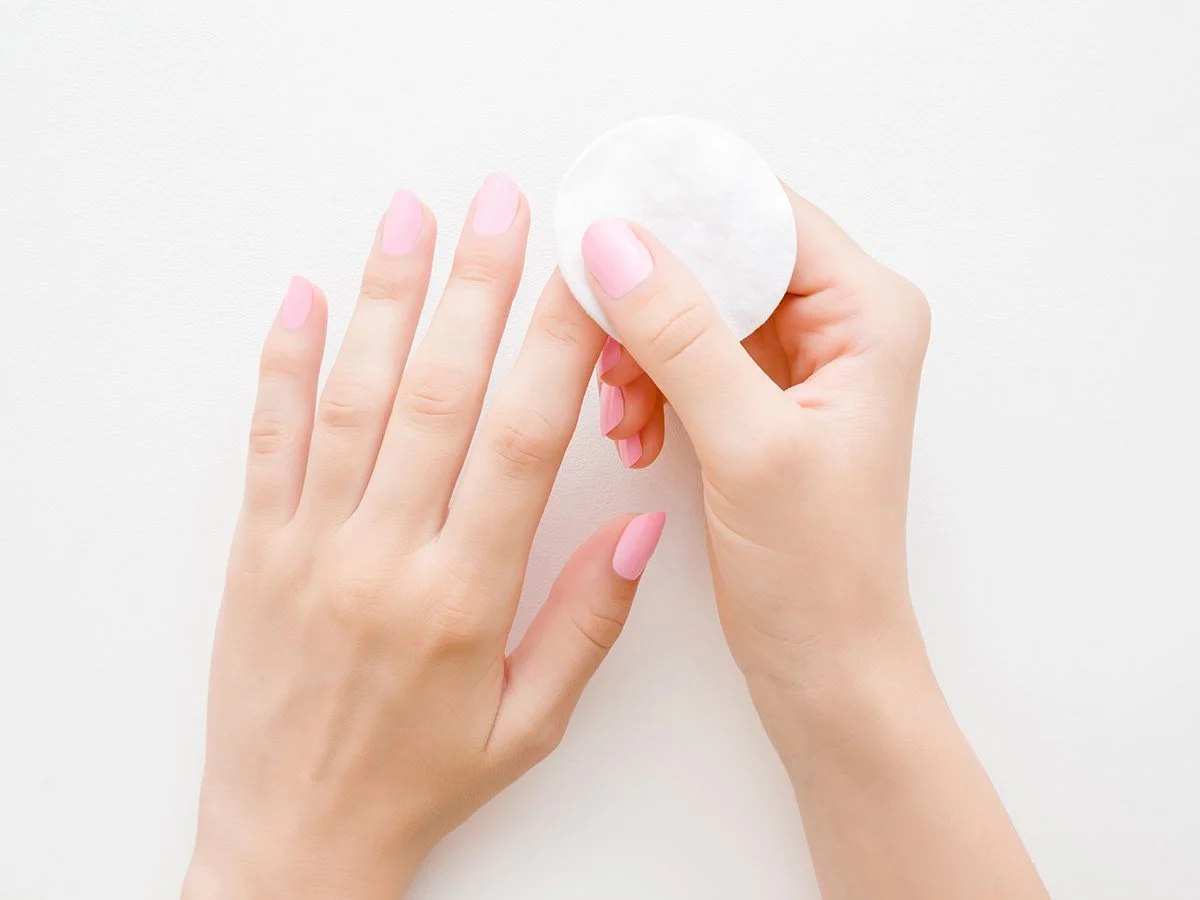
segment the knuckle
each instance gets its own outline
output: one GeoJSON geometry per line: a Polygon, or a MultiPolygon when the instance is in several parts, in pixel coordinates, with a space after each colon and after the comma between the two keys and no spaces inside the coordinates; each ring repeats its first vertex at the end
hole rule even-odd
{"type": "Polygon", "coordinates": [[[916,327],[917,335],[922,346],[926,345],[930,336],[932,321],[932,311],[927,296],[917,287],[908,282],[909,287],[907,304],[909,308],[909,313],[916,327]]]}
{"type": "Polygon", "coordinates": [[[560,746],[565,736],[568,718],[566,714],[556,711],[528,727],[524,737],[525,752],[532,761],[539,762],[547,757],[560,746]]]}
{"type": "Polygon", "coordinates": [[[294,442],[296,434],[294,425],[285,418],[278,410],[271,408],[256,408],[252,416],[249,437],[249,452],[252,457],[268,457],[276,455],[287,449],[294,442]]]}
{"type": "Polygon", "coordinates": [[[451,281],[457,285],[470,288],[485,288],[489,289],[506,280],[509,265],[503,256],[494,249],[482,247],[475,247],[462,251],[456,256],[451,275],[451,281]]]}
{"type": "Polygon", "coordinates": [[[624,611],[613,609],[603,609],[590,607],[574,617],[574,625],[583,637],[604,653],[612,649],[623,630],[626,621],[624,611]]]}
{"type": "Polygon", "coordinates": [[[700,305],[688,303],[669,310],[664,320],[655,330],[649,340],[649,350],[662,365],[669,365],[682,357],[694,348],[711,326],[711,318],[700,305]]]}
{"type": "Polygon", "coordinates": [[[558,452],[558,430],[544,414],[534,409],[525,407],[504,407],[495,410],[492,415],[489,444],[491,451],[511,473],[518,474],[539,469],[552,463],[558,452]]]}
{"type": "Polygon", "coordinates": [[[357,374],[344,373],[327,384],[318,409],[318,418],[323,426],[336,431],[360,429],[381,415],[381,399],[379,393],[367,378],[357,374]]]}
{"type": "Polygon", "coordinates": [[[416,588],[414,598],[420,596],[419,602],[405,604],[406,631],[413,635],[415,644],[421,647],[423,652],[434,657],[475,651],[490,638],[486,613],[489,605],[481,600],[481,591],[477,582],[464,567],[457,563],[440,565],[416,588]]]}
{"type": "Polygon", "coordinates": [[[360,289],[360,297],[373,300],[393,301],[421,293],[420,288],[420,280],[416,272],[405,266],[391,266],[383,264],[368,265],[363,274],[360,289]]]}
{"type": "Polygon", "coordinates": [[[578,317],[560,309],[543,309],[537,313],[534,324],[537,331],[552,342],[573,348],[582,345],[586,334],[584,325],[578,317]]]}
{"type": "Polygon", "coordinates": [[[899,326],[897,334],[904,344],[919,353],[923,353],[928,343],[931,326],[931,307],[925,294],[918,286],[902,276],[888,270],[889,290],[894,299],[895,312],[899,326]]]}
{"type": "Polygon", "coordinates": [[[411,420],[419,421],[435,420],[459,414],[465,410],[469,396],[464,375],[454,367],[443,364],[424,364],[416,367],[405,376],[401,394],[401,404],[411,420]]]}
{"type": "Polygon", "coordinates": [[[283,381],[294,381],[302,379],[308,375],[309,368],[304,357],[293,349],[286,349],[274,341],[269,341],[265,344],[260,358],[259,371],[260,382],[283,381]]]}
{"type": "Polygon", "coordinates": [[[426,612],[426,626],[430,644],[435,651],[450,653],[474,650],[487,642],[491,635],[485,619],[477,608],[480,604],[467,591],[452,591],[439,597],[431,602],[426,612]]]}
{"type": "Polygon", "coordinates": [[[904,313],[916,324],[928,324],[931,317],[931,309],[927,298],[923,291],[915,284],[902,276],[896,274],[896,291],[900,306],[904,313]]]}

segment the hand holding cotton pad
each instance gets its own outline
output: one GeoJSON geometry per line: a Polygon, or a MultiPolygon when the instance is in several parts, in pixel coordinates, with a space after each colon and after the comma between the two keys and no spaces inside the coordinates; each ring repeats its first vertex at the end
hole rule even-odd
{"type": "Polygon", "coordinates": [[[796,257],[796,235],[792,209],[784,189],[764,160],[738,136],[709,123],[680,115],[632,120],[602,135],[579,157],[563,179],[556,202],[555,227],[559,267],[569,288],[588,314],[610,334],[616,336],[591,289],[580,249],[584,232],[597,218],[616,217],[645,227],[687,265],[707,291],[716,308],[739,340],[748,336],[768,319],[786,292],[796,257]]]}

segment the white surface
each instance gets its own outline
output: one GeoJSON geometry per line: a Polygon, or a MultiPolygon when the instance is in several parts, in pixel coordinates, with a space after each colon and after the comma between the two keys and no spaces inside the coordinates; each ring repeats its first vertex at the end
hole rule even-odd
{"type": "MultiPolygon", "coordinates": [[[[633,116],[673,111],[708,118],[747,138],[781,175],[929,293],[936,317],[917,436],[911,531],[912,584],[935,662],[951,700],[1059,900],[1195,900],[1200,882],[1200,570],[1200,359],[1199,6],[1176,3],[706,3],[654,0],[336,4],[317,14],[301,4],[36,3],[0,2],[0,422],[0,898],[161,900],[172,895],[187,857],[201,756],[206,659],[238,488],[258,347],[293,270],[311,275],[332,297],[335,341],[345,324],[366,242],[396,185],[418,189],[454,235],[478,181],[499,168],[522,184],[536,213],[528,276],[514,319],[519,332],[553,260],[550,218],[556,183],[580,147],[601,131],[633,116]]],[[[628,475],[599,431],[591,399],[548,515],[528,583],[533,603],[574,544],[617,510],[667,508],[669,527],[622,642],[588,694],[560,752],[441,846],[413,894],[421,900],[579,898],[792,900],[817,896],[787,788],[721,640],[704,567],[693,462],[675,430],[663,465],[628,475]]],[[[439,283],[452,247],[439,246],[439,283]]]]}
{"type": "Polygon", "coordinates": [[[645,117],[626,122],[598,137],[580,156],[561,180],[555,203],[554,226],[558,264],[571,291],[595,321],[616,338],[614,330],[592,290],[580,246],[585,233],[595,220],[611,216],[643,225],[690,268],[738,340],[748,336],[768,319],[787,290],[796,257],[796,230],[790,202],[769,165],[743,139],[718,126],[689,116],[645,117]]]}

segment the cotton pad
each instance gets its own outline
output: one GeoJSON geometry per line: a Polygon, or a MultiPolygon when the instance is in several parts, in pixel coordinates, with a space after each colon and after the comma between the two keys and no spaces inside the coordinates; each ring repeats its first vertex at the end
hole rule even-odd
{"type": "Polygon", "coordinates": [[[581,251],[581,239],[592,222],[603,217],[616,217],[644,226],[692,270],[737,338],[744,339],[769,317],[786,292],[796,257],[796,231],[788,196],[766,162],[741,138],[713,124],[679,115],[632,120],[600,136],[575,162],[562,181],[556,203],[555,228],[559,266],[567,284],[583,308],[611,335],[617,336],[591,290],[581,251]]]}

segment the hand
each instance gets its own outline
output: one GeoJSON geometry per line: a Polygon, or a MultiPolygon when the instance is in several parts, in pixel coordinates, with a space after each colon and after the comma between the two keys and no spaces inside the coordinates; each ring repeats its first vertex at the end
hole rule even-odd
{"type": "Polygon", "coordinates": [[[740,347],[718,317],[701,287],[667,249],[642,229],[609,220],[595,224],[582,244],[594,286],[625,346],[610,339],[600,357],[602,425],[628,466],[648,466],[661,450],[663,393],[679,414],[701,463],[711,564],[720,614],[732,651],[751,681],[811,689],[832,669],[856,668],[874,657],[924,656],[908,597],[905,552],[905,523],[911,440],[920,372],[929,331],[929,308],[919,289],[871,259],[832,220],[789,191],[796,219],[799,251],[788,293],[768,322],[740,347]]]}
{"type": "Polygon", "coordinates": [[[559,741],[582,690],[621,631],[639,578],[662,529],[663,515],[624,516],[605,525],[571,557],[519,647],[506,659],[505,644],[517,605],[530,549],[604,336],[579,308],[556,273],[545,289],[514,370],[494,401],[470,459],[466,459],[503,327],[521,275],[529,222],[529,207],[510,180],[491,175],[474,201],[446,288],[424,342],[408,356],[429,279],[436,230],[433,216],[411,193],[397,192],[372,246],[353,318],[318,405],[317,381],[326,327],[326,302],[320,291],[296,277],[266,341],[251,438],[245,499],[232,550],[212,662],[207,754],[195,851],[183,895],[188,898],[395,898],[435,841],[548,753],[559,741]]]}
{"type": "Polygon", "coordinates": [[[906,568],[905,523],[914,411],[929,328],[929,308],[918,289],[872,260],[822,213],[792,194],[799,250],[788,294],[768,323],[741,347],[723,324],[698,283],[662,244],[638,226],[604,219],[584,234],[583,252],[596,292],[626,349],[610,341],[601,356],[602,422],[626,465],[647,466],[662,448],[662,395],[676,409],[699,457],[703,480],[709,552],[719,612],[733,654],[744,672],[755,704],[793,782],[823,897],[1042,900],[1047,895],[997,796],[950,713],[933,677],[909,600],[906,568]]]}

